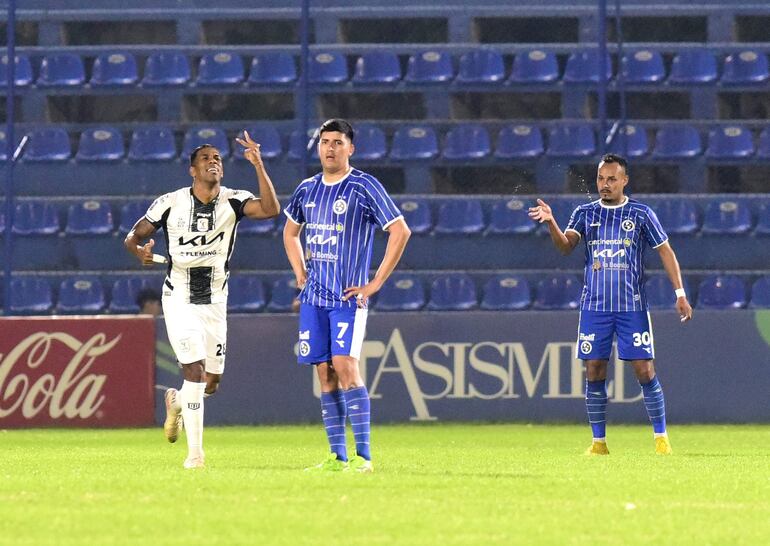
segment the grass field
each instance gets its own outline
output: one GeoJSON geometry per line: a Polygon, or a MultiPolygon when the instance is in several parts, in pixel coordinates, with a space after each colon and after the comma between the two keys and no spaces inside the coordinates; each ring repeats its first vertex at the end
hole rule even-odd
{"type": "Polygon", "coordinates": [[[628,544],[768,544],[770,540],[770,426],[674,426],[670,431],[675,455],[667,457],[654,456],[650,427],[610,427],[609,436],[610,457],[582,456],[589,434],[586,426],[468,425],[377,426],[374,433],[376,472],[372,475],[308,475],[300,469],[323,459],[325,442],[321,427],[208,428],[205,433],[207,469],[183,471],[184,437],[175,445],[166,444],[159,429],[119,430],[29,430],[0,432],[0,545],[224,544],[349,545],[628,544]]]}

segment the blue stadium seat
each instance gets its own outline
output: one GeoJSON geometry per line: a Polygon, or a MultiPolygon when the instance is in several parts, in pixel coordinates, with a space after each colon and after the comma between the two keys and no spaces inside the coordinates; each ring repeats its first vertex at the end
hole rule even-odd
{"type": "Polygon", "coordinates": [[[637,158],[646,155],[649,149],[649,145],[646,130],[642,127],[630,124],[615,132],[612,139],[607,147],[606,151],[612,153],[620,154],[628,158],[637,158]]]}
{"type": "Polygon", "coordinates": [[[85,80],[85,70],[83,62],[80,56],[72,53],[59,53],[44,56],[41,62],[39,75],[37,81],[38,87],[66,87],[79,86],[83,84],[85,80]]]}
{"type": "MultiPolygon", "coordinates": [[[[31,64],[29,56],[16,54],[15,56],[14,79],[16,87],[25,87],[31,85],[34,78],[31,64]]],[[[8,76],[8,56],[4,54],[0,60],[0,87],[6,87],[8,76]]]]}
{"type": "Polygon", "coordinates": [[[184,86],[189,82],[191,75],[191,70],[188,58],[184,54],[177,52],[162,52],[151,54],[146,61],[142,85],[149,87],[165,87],[184,86]]]}
{"type": "Polygon", "coordinates": [[[459,61],[459,67],[458,74],[455,81],[460,84],[489,84],[503,81],[505,77],[505,67],[502,55],[498,51],[491,49],[481,49],[462,54],[459,61]]]}
{"type": "MultiPolygon", "coordinates": [[[[644,285],[644,289],[648,303],[651,309],[673,309],[676,299],[671,283],[667,276],[663,274],[654,274],[649,277],[644,285]]],[[[682,277],[683,287],[688,295],[691,294],[689,284],[686,278],[682,277]]]]}
{"type": "Polygon", "coordinates": [[[297,69],[293,55],[286,52],[267,52],[255,55],[252,61],[248,78],[247,83],[251,85],[289,85],[294,83],[297,79],[297,69]]]}
{"type": "Polygon", "coordinates": [[[480,201],[470,198],[445,201],[441,204],[438,211],[438,217],[434,231],[436,234],[458,235],[465,234],[476,234],[482,232],[485,226],[483,211],[480,201]]]}
{"type": "Polygon", "coordinates": [[[55,312],[58,314],[96,314],[102,312],[105,308],[105,299],[104,290],[100,281],[95,278],[69,278],[62,281],[59,288],[58,301],[55,312]]]}
{"type": "Polygon", "coordinates": [[[699,219],[698,210],[693,201],[681,198],[666,198],[652,206],[662,226],[667,234],[692,234],[698,231],[700,226],[699,219]]]}
{"type": "Polygon", "coordinates": [[[464,273],[455,273],[442,275],[433,280],[430,291],[431,295],[427,308],[431,310],[442,311],[457,311],[473,309],[477,307],[478,303],[478,298],[474,281],[470,276],[464,273]]]}
{"type": "Polygon", "coordinates": [[[116,280],[112,286],[110,303],[108,308],[111,313],[118,314],[134,314],[139,312],[139,308],[137,304],[137,297],[140,290],[149,287],[149,283],[147,279],[140,277],[125,277],[116,280]]]}
{"type": "Polygon", "coordinates": [[[122,205],[120,209],[120,223],[117,231],[122,235],[127,234],[133,227],[136,221],[143,217],[151,204],[153,202],[149,200],[139,200],[135,201],[130,201],[122,205]]]}
{"type": "Polygon", "coordinates": [[[555,83],[559,78],[559,69],[556,54],[540,50],[532,50],[520,53],[515,56],[509,81],[510,83],[538,84],[555,83]]]}
{"type": "Polygon", "coordinates": [[[235,313],[253,313],[260,312],[266,307],[266,298],[264,286],[262,279],[255,275],[239,274],[234,274],[228,281],[228,311],[235,313]]]}
{"type": "Polygon", "coordinates": [[[110,127],[102,127],[97,129],[89,129],[81,133],[78,149],[75,158],[79,161],[117,161],[123,158],[125,154],[125,146],[122,134],[114,128],[110,127]]]}
{"type": "Polygon", "coordinates": [[[734,275],[717,275],[708,275],[700,284],[698,291],[698,300],[697,307],[701,309],[733,309],[744,308],[747,303],[746,287],[743,280],[739,277],[734,275]]]}
{"type": "Polygon", "coordinates": [[[770,235],[770,203],[766,203],[761,205],[759,209],[757,225],[755,229],[755,234],[760,235],[770,235]]]}
{"type": "Polygon", "coordinates": [[[380,85],[384,84],[395,84],[401,80],[401,69],[398,57],[393,51],[378,50],[364,53],[356,62],[354,74],[352,80],[356,84],[380,85]]]}
{"type": "Polygon", "coordinates": [[[655,144],[653,150],[653,157],[661,159],[679,159],[695,157],[701,153],[702,149],[701,137],[696,128],[688,125],[666,125],[659,128],[656,134],[655,144]]]}
{"type": "Polygon", "coordinates": [[[547,155],[551,157],[568,157],[572,158],[589,157],[595,153],[596,148],[596,144],[594,132],[590,125],[558,125],[551,128],[549,132],[549,141],[547,155]]]}
{"type": "Polygon", "coordinates": [[[756,156],[764,160],[770,159],[770,126],[763,128],[759,135],[758,142],[756,152],[756,156]]]}
{"type": "Polygon", "coordinates": [[[731,125],[712,129],[709,133],[709,138],[706,156],[712,159],[727,159],[731,160],[744,159],[754,154],[754,145],[752,132],[744,126],[731,125]]]}
{"type": "MultiPolygon", "coordinates": [[[[7,158],[6,150],[7,144],[7,136],[5,130],[0,129],[0,161],[5,161],[7,158]]],[[[15,132],[16,148],[21,141],[23,137],[18,131],[15,132]]]]}
{"type": "Polygon", "coordinates": [[[433,227],[432,213],[429,202],[423,199],[407,199],[398,204],[400,210],[403,215],[406,222],[413,234],[425,234],[430,232],[433,227]]]}
{"type": "Polygon", "coordinates": [[[129,159],[135,161],[167,161],[175,159],[178,154],[173,131],[169,128],[165,127],[147,127],[134,130],[132,135],[128,155],[129,159]]]}
{"type": "Polygon", "coordinates": [[[238,229],[238,234],[243,235],[247,234],[252,235],[263,235],[270,234],[276,229],[276,219],[274,218],[256,220],[244,217],[239,224],[238,229]]]}
{"type": "Polygon", "coordinates": [[[11,297],[10,308],[12,313],[24,315],[49,314],[53,307],[53,296],[50,283],[47,278],[26,276],[13,278],[11,282],[11,297]]]}
{"type": "Polygon", "coordinates": [[[491,151],[491,145],[489,133],[483,126],[475,124],[462,124],[451,128],[446,135],[443,153],[443,157],[448,160],[463,160],[467,161],[481,159],[488,156],[491,151]]]}
{"type": "Polygon", "coordinates": [[[490,224],[487,230],[487,234],[527,234],[532,232],[536,229],[536,224],[528,215],[528,208],[525,202],[517,198],[506,201],[499,201],[495,202],[491,210],[490,224]]]}
{"type": "Polygon", "coordinates": [[[273,312],[291,312],[295,300],[299,292],[296,285],[296,281],[293,275],[286,275],[274,281],[271,288],[271,298],[266,310],[273,312]]]}
{"type": "Polygon", "coordinates": [[[710,201],[706,206],[702,228],[702,233],[707,234],[727,234],[736,235],[748,233],[752,227],[752,217],[751,212],[748,206],[745,202],[736,200],[715,199],[710,201]]]}
{"type": "Polygon", "coordinates": [[[375,307],[377,311],[416,311],[422,309],[425,305],[425,290],[421,279],[415,275],[403,273],[394,273],[385,283],[381,289],[377,294],[375,307]]]}
{"type": "MultiPolygon", "coordinates": [[[[280,134],[274,126],[268,123],[263,123],[245,128],[252,140],[260,144],[260,151],[263,159],[272,159],[280,156],[283,151],[280,134]]],[[[233,145],[234,147],[233,157],[244,159],[244,148],[237,143],[233,145]]]]}
{"type": "Polygon", "coordinates": [[[14,221],[12,229],[14,234],[23,236],[28,235],[54,235],[59,233],[60,229],[59,214],[57,208],[52,203],[41,201],[21,201],[16,204],[15,210],[14,221]]]}
{"type": "MultiPolygon", "coordinates": [[[[571,53],[567,59],[563,81],[566,83],[597,83],[599,80],[599,54],[597,49],[590,49],[571,53]]],[[[612,76],[612,62],[608,53],[606,56],[606,79],[609,80],[612,76]]]]}
{"type": "Polygon", "coordinates": [[[451,56],[447,52],[431,51],[425,51],[410,56],[404,81],[408,83],[419,84],[435,84],[451,82],[454,77],[454,69],[451,56]]]}
{"type": "Polygon", "coordinates": [[[318,148],[315,144],[312,146],[312,150],[308,151],[307,147],[312,137],[315,136],[315,129],[308,129],[307,134],[304,134],[300,131],[296,130],[291,132],[289,139],[289,147],[287,155],[290,160],[299,161],[310,152],[310,158],[317,160],[319,159],[318,148]]]}
{"type": "Polygon", "coordinates": [[[677,53],[672,62],[671,71],[668,82],[674,84],[704,84],[716,81],[718,74],[717,60],[713,52],[705,49],[692,49],[677,53]]]}
{"type": "Polygon", "coordinates": [[[727,85],[738,85],[759,84],[767,81],[769,76],[767,55],[760,52],[748,50],[735,54],[730,54],[725,59],[722,76],[720,82],[727,85]]]}
{"type": "Polygon", "coordinates": [[[244,68],[243,61],[240,55],[226,52],[204,54],[201,58],[198,67],[198,75],[196,81],[197,85],[202,86],[233,86],[241,84],[244,79],[244,68]]]}
{"type": "Polygon", "coordinates": [[[438,139],[432,127],[428,126],[419,126],[409,125],[398,128],[393,137],[392,146],[390,154],[391,158],[397,160],[417,160],[432,159],[436,157],[438,153],[438,139]]]}
{"type": "Polygon", "coordinates": [[[94,200],[89,200],[84,202],[70,205],[68,209],[67,220],[65,232],[68,235],[103,235],[112,233],[114,229],[114,225],[111,208],[108,203],[94,200]]]}
{"type": "Polygon", "coordinates": [[[92,87],[115,87],[132,86],[136,84],[138,80],[138,70],[136,60],[133,54],[122,52],[113,52],[111,53],[102,53],[94,60],[90,82],[92,87]]]}
{"type": "Polygon", "coordinates": [[[335,52],[321,52],[310,56],[308,60],[309,65],[308,70],[308,81],[312,83],[325,84],[338,84],[348,82],[349,76],[347,61],[343,54],[335,52]]]}
{"type": "Polygon", "coordinates": [[[494,156],[500,159],[530,159],[538,157],[543,154],[544,148],[541,130],[537,127],[529,125],[504,126],[500,131],[498,136],[496,148],[494,156]]]}
{"type": "Polygon", "coordinates": [[[26,162],[42,162],[67,161],[71,156],[71,146],[70,137],[64,129],[58,128],[48,128],[34,131],[29,134],[29,140],[25,149],[23,157],[26,162]]]}
{"type": "Polygon", "coordinates": [[[481,304],[481,309],[492,310],[521,310],[526,309],[532,304],[530,288],[528,281],[522,275],[500,274],[489,279],[484,288],[484,292],[481,304]]]}
{"type": "Polygon", "coordinates": [[[648,84],[662,82],[665,78],[665,69],[662,55],[658,51],[646,49],[624,53],[621,65],[621,72],[625,83],[632,84],[648,84]]]}
{"type": "Polygon", "coordinates": [[[753,284],[751,291],[751,300],[749,304],[749,308],[770,308],[770,274],[757,279],[753,284]]]}
{"type": "Polygon", "coordinates": [[[387,154],[387,144],[384,132],[376,125],[362,123],[357,125],[355,132],[355,148],[354,161],[359,160],[373,161],[383,159],[387,154]]]}
{"type": "Polygon", "coordinates": [[[532,308],[540,310],[578,309],[582,291],[582,284],[574,275],[566,274],[549,275],[539,281],[536,288],[536,295],[532,308]]]}
{"type": "Polygon", "coordinates": [[[223,160],[230,155],[230,149],[229,142],[226,135],[223,130],[215,127],[203,127],[190,129],[185,133],[182,154],[183,158],[189,158],[189,156],[195,148],[203,144],[210,144],[217,148],[223,160]]]}

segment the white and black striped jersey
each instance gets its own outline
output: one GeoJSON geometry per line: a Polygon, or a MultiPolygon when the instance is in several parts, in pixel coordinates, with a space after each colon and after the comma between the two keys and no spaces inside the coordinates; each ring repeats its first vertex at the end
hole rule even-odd
{"type": "Polygon", "coordinates": [[[146,211],[145,218],[157,229],[163,229],[167,244],[169,264],[164,289],[164,296],[178,297],[187,303],[198,304],[227,302],[227,281],[229,274],[229,260],[233,250],[236,237],[236,228],[243,215],[243,207],[248,200],[256,198],[250,191],[229,189],[221,185],[219,195],[211,203],[204,204],[194,196],[191,187],[184,188],[159,196],[146,211]]]}

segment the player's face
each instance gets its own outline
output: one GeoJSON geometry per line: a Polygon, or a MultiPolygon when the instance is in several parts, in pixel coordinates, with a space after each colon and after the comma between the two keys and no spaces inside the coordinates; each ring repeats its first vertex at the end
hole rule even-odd
{"type": "Polygon", "coordinates": [[[601,200],[606,204],[612,205],[620,203],[623,197],[625,187],[628,182],[628,178],[623,167],[618,163],[605,163],[603,162],[599,164],[597,176],[597,187],[601,200]]]}
{"type": "Polygon", "coordinates": [[[321,134],[319,139],[318,148],[320,159],[324,172],[334,173],[347,171],[349,167],[349,159],[354,151],[354,146],[345,133],[328,131],[321,134]]]}
{"type": "Polygon", "coordinates": [[[190,168],[190,174],[196,180],[215,184],[221,182],[223,175],[223,166],[221,157],[219,151],[215,148],[209,146],[198,151],[193,164],[190,168]]]}

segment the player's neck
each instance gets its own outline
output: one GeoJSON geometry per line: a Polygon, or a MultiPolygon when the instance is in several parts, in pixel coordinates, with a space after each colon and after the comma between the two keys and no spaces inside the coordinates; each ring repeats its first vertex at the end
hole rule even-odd
{"type": "Polygon", "coordinates": [[[622,206],[626,204],[628,200],[628,196],[622,195],[618,199],[610,200],[600,199],[600,203],[603,207],[610,208],[617,208],[622,206]]]}
{"type": "Polygon", "coordinates": [[[220,189],[220,182],[209,184],[198,181],[194,181],[192,188],[193,195],[202,203],[207,204],[214,200],[218,196],[220,189]]]}
{"type": "Polygon", "coordinates": [[[339,182],[348,176],[352,170],[352,168],[349,164],[348,166],[342,169],[335,171],[328,171],[324,169],[322,173],[322,182],[327,185],[333,185],[339,182]]]}

